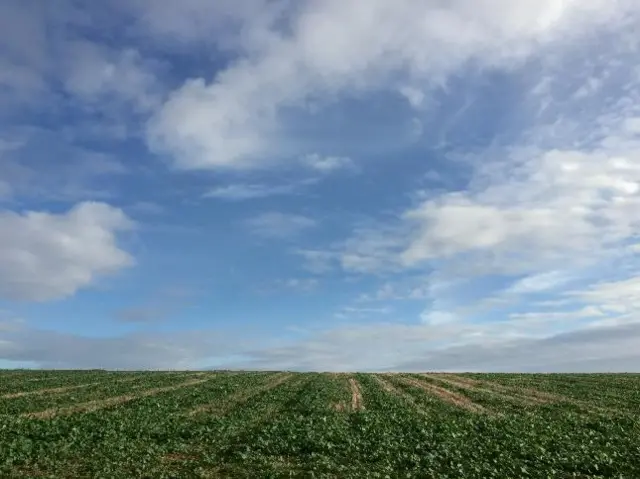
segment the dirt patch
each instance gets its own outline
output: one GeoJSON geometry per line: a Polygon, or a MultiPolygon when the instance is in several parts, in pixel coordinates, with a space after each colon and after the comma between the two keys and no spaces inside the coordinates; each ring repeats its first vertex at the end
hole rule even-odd
{"type": "Polygon", "coordinates": [[[72,386],[58,387],[54,388],[50,388],[19,392],[6,394],[0,397],[2,399],[9,399],[16,398],[33,395],[56,394],[62,393],[73,390],[93,386],[100,383],[95,382],[93,383],[89,383],[72,386]]]}
{"type": "Polygon", "coordinates": [[[174,385],[149,389],[140,392],[134,395],[125,395],[107,398],[102,400],[96,400],[78,404],[72,406],[61,408],[54,408],[38,412],[21,414],[24,417],[38,419],[47,419],[62,415],[67,415],[80,412],[85,413],[114,406],[142,398],[151,396],[170,391],[203,383],[209,379],[192,379],[192,380],[174,385]]]}
{"type": "Polygon", "coordinates": [[[364,410],[363,399],[361,389],[359,384],[354,378],[350,378],[349,382],[352,395],[351,404],[351,411],[357,411],[364,410]]]}
{"type": "Polygon", "coordinates": [[[400,391],[387,381],[382,378],[379,376],[373,376],[374,380],[376,380],[383,389],[385,392],[398,395],[400,391]]]}
{"type": "Polygon", "coordinates": [[[344,401],[340,401],[340,402],[333,404],[332,407],[335,411],[339,412],[343,412],[347,410],[347,406],[345,402],[344,401]]]}
{"type": "Polygon", "coordinates": [[[527,401],[533,404],[546,404],[554,402],[560,402],[567,399],[559,396],[529,388],[510,387],[485,380],[477,380],[459,376],[452,374],[429,374],[429,377],[442,378],[451,381],[455,381],[470,387],[479,388],[494,391],[497,393],[527,401]]]}
{"type": "Polygon", "coordinates": [[[426,376],[436,379],[459,382],[474,388],[479,391],[484,389],[488,392],[493,391],[498,394],[514,398],[526,404],[537,405],[552,404],[561,403],[570,404],[588,412],[597,413],[613,414],[621,412],[615,409],[596,406],[583,401],[558,394],[542,391],[534,388],[513,386],[507,386],[487,380],[477,380],[459,376],[452,374],[426,374],[426,376]]]}
{"type": "MultiPolygon", "coordinates": [[[[371,377],[373,377],[380,385],[384,391],[400,398],[411,405],[417,412],[428,417],[429,413],[418,405],[415,400],[412,396],[400,390],[386,380],[379,376],[375,375],[371,377]]],[[[390,374],[384,374],[387,376],[390,374]]]]}
{"type": "Polygon", "coordinates": [[[198,406],[187,413],[189,415],[194,415],[206,412],[212,413],[223,414],[227,412],[233,407],[244,402],[261,393],[275,388],[292,378],[294,374],[288,373],[280,373],[275,375],[272,379],[265,384],[251,389],[238,391],[238,392],[227,397],[223,403],[211,403],[198,406]]]}
{"type": "Polygon", "coordinates": [[[422,389],[434,395],[443,401],[454,405],[460,408],[476,413],[484,413],[488,412],[484,407],[475,403],[468,398],[462,395],[446,389],[442,387],[422,382],[412,378],[406,377],[401,377],[401,380],[406,383],[422,389]]]}
{"type": "Polygon", "coordinates": [[[449,377],[448,375],[430,374],[424,374],[425,377],[436,381],[470,391],[474,391],[487,394],[508,401],[517,402],[523,405],[532,406],[539,405],[541,401],[523,396],[514,395],[505,391],[500,392],[495,389],[487,387],[483,387],[482,383],[471,380],[467,381],[462,378],[464,380],[458,380],[458,377],[449,377]]]}
{"type": "Polygon", "coordinates": [[[473,379],[449,373],[426,373],[423,375],[430,377],[441,377],[464,384],[468,386],[480,386],[484,382],[473,379]]]}

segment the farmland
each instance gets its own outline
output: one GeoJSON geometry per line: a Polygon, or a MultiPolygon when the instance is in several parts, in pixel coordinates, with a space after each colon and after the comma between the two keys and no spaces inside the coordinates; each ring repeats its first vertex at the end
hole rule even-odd
{"type": "Polygon", "coordinates": [[[640,477],[640,375],[390,374],[350,374],[271,372],[142,372],[1,370],[0,375],[0,477],[79,478],[353,477],[480,478],[534,477],[539,478],[640,477]]]}

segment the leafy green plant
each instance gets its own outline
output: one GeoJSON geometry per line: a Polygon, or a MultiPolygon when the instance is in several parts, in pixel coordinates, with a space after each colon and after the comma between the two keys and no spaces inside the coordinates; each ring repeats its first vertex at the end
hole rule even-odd
{"type": "Polygon", "coordinates": [[[358,477],[471,478],[640,477],[640,421],[636,414],[640,388],[640,375],[507,375],[475,374],[440,377],[411,374],[399,375],[292,373],[264,372],[232,373],[65,371],[2,371],[0,379],[0,425],[0,477],[172,478],[177,477],[358,477]],[[355,381],[366,408],[358,410],[335,405],[350,405],[355,381]],[[68,413],[43,417],[25,417],[24,412],[63,409],[68,413]],[[461,407],[452,397],[481,404],[483,413],[461,407]],[[80,406],[89,402],[100,406],[90,411],[80,406]],[[550,400],[522,401],[522,397],[542,397],[550,400]],[[69,387],[76,389],[49,392],[45,390],[69,387]],[[439,387],[453,394],[449,397],[439,387]]]}

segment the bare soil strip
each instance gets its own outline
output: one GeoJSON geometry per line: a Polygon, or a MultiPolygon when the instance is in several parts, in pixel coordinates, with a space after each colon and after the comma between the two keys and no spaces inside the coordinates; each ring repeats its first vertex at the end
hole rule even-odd
{"type": "Polygon", "coordinates": [[[194,379],[174,385],[149,389],[140,392],[134,395],[124,395],[86,402],[67,407],[59,408],[53,408],[38,412],[21,414],[24,417],[38,419],[47,419],[62,415],[67,415],[82,412],[91,412],[132,401],[138,399],[170,391],[203,383],[210,379],[194,379]]]}
{"type": "Polygon", "coordinates": [[[257,387],[239,391],[225,398],[224,402],[219,402],[200,405],[186,413],[191,416],[206,412],[219,414],[223,414],[227,412],[233,407],[239,404],[247,401],[253,397],[261,393],[275,388],[292,378],[294,374],[288,373],[280,373],[275,375],[272,379],[265,384],[257,387]]]}
{"type": "MultiPolygon", "coordinates": [[[[385,392],[396,395],[401,395],[401,392],[387,381],[385,380],[381,377],[377,375],[372,376],[380,385],[385,392]]],[[[412,399],[409,396],[408,399],[412,399]]]]}
{"type": "Polygon", "coordinates": [[[487,380],[477,380],[448,373],[444,374],[425,374],[430,377],[440,378],[465,384],[478,390],[484,388],[495,391],[506,396],[510,396],[527,401],[535,405],[559,403],[570,404],[589,412],[598,412],[608,414],[621,412],[616,409],[597,406],[583,401],[558,394],[543,391],[532,388],[513,386],[507,386],[487,380]]]}
{"type": "Polygon", "coordinates": [[[424,374],[425,377],[469,391],[474,391],[487,394],[504,400],[521,403],[522,405],[533,406],[540,404],[540,400],[535,400],[525,396],[519,396],[487,387],[481,387],[484,386],[478,383],[472,384],[468,381],[459,381],[457,377],[454,376],[434,374],[424,374]]]}
{"type": "Polygon", "coordinates": [[[407,377],[400,377],[401,380],[406,383],[422,389],[436,396],[443,401],[475,413],[483,413],[488,412],[484,407],[475,403],[468,398],[462,395],[438,386],[423,382],[407,377]]]}
{"type": "Polygon", "coordinates": [[[414,401],[416,400],[410,395],[400,390],[394,386],[382,377],[374,374],[373,378],[378,382],[385,392],[391,394],[400,398],[411,405],[417,412],[428,417],[429,413],[414,401]]]}
{"type": "Polygon", "coordinates": [[[353,378],[349,378],[349,382],[351,390],[352,395],[351,406],[351,411],[357,411],[364,410],[363,399],[361,389],[359,383],[353,378]]]}
{"type": "Polygon", "coordinates": [[[505,395],[523,399],[531,402],[535,404],[545,404],[555,402],[560,402],[570,400],[567,398],[529,388],[510,387],[485,380],[477,380],[460,376],[453,374],[429,374],[428,377],[441,378],[458,382],[467,386],[477,388],[484,388],[492,390],[505,395]]]}
{"type": "Polygon", "coordinates": [[[0,396],[0,399],[10,399],[33,395],[55,394],[62,393],[72,390],[77,389],[88,387],[99,384],[97,381],[93,383],[88,383],[77,385],[52,388],[41,389],[11,393],[0,396]]]}

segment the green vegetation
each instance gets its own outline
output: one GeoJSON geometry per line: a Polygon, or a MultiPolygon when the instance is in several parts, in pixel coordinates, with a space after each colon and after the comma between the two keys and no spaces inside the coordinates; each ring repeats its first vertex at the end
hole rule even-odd
{"type": "Polygon", "coordinates": [[[354,374],[259,372],[198,372],[4,371],[0,373],[0,478],[111,478],[328,477],[500,478],[640,478],[640,375],[354,374]]]}

